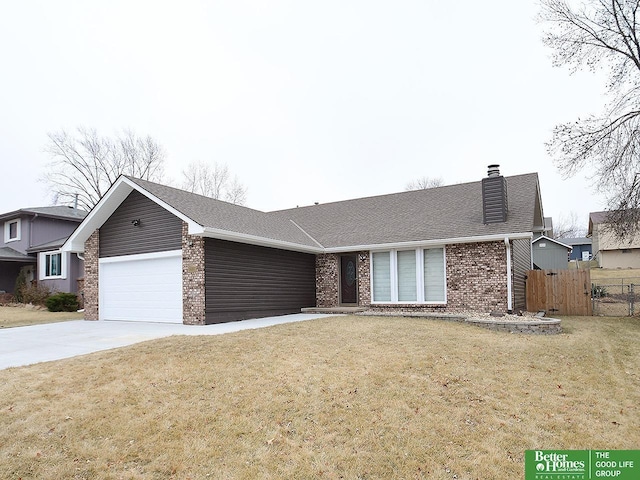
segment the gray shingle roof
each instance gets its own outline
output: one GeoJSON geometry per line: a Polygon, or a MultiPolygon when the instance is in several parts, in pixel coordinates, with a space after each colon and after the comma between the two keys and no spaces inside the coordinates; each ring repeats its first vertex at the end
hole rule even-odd
{"type": "Polygon", "coordinates": [[[592,243],[592,239],[587,237],[575,237],[573,238],[564,238],[558,239],[562,242],[568,245],[574,246],[577,245],[591,245],[592,243]]]}
{"type": "Polygon", "coordinates": [[[27,262],[34,263],[36,262],[36,258],[32,256],[26,255],[9,247],[0,247],[0,261],[8,261],[27,262]]]}
{"type": "Polygon", "coordinates": [[[501,234],[530,232],[534,230],[535,213],[538,194],[538,178],[536,173],[507,177],[508,213],[507,222],[483,225],[483,214],[481,181],[344,201],[280,211],[270,213],[270,217],[291,218],[326,248],[354,245],[369,245],[443,239],[501,234]]]}
{"type": "Polygon", "coordinates": [[[65,242],[69,236],[66,236],[61,238],[31,247],[26,250],[30,253],[57,249],[61,247],[65,242]]]}
{"type": "Polygon", "coordinates": [[[23,215],[31,215],[36,214],[48,217],[70,220],[74,220],[81,222],[88,213],[86,211],[66,206],[50,206],[46,207],[32,207],[20,209],[15,211],[2,214],[0,214],[0,219],[11,218],[23,215]]]}
{"type": "Polygon", "coordinates": [[[315,242],[302,232],[295,224],[285,217],[272,217],[264,212],[195,194],[171,187],[131,177],[126,177],[130,180],[202,226],[237,233],[314,247],[318,246],[315,242]]]}
{"type": "Polygon", "coordinates": [[[589,215],[590,222],[595,225],[596,224],[606,223],[607,221],[607,216],[608,216],[610,212],[606,211],[602,211],[598,212],[591,212],[589,215]]]}
{"type": "Polygon", "coordinates": [[[543,224],[540,213],[538,175],[533,173],[507,177],[508,215],[507,222],[483,225],[481,181],[476,182],[349,200],[267,213],[194,194],[178,189],[130,177],[127,178],[190,219],[205,227],[314,247],[336,248],[363,245],[371,245],[531,232],[543,224]],[[540,216],[536,225],[536,215],[540,216]]]}

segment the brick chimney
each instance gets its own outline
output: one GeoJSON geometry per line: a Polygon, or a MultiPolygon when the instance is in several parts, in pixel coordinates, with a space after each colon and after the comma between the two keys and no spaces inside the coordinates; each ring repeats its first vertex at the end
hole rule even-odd
{"type": "Polygon", "coordinates": [[[483,222],[485,224],[506,222],[507,218],[508,207],[507,200],[507,186],[506,179],[501,175],[497,164],[488,165],[488,173],[487,177],[482,179],[483,222]]]}

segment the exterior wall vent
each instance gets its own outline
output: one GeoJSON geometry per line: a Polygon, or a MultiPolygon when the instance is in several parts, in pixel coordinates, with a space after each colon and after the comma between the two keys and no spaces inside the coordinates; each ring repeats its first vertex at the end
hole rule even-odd
{"type": "Polygon", "coordinates": [[[483,220],[483,224],[498,223],[506,222],[507,218],[508,207],[507,200],[507,186],[506,179],[499,173],[499,165],[488,165],[488,176],[482,179],[483,220]]]}

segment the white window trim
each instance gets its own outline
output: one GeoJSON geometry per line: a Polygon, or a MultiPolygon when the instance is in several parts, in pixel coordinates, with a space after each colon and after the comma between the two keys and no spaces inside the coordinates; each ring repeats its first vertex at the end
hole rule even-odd
{"type": "Polygon", "coordinates": [[[67,279],[67,261],[68,253],[60,250],[56,250],[54,251],[40,252],[38,255],[38,262],[39,280],[67,279]],[[61,275],[50,276],[46,276],[47,255],[54,255],[57,254],[61,254],[61,275]]]}
{"type": "Polygon", "coordinates": [[[372,267],[370,273],[370,280],[371,304],[376,305],[387,305],[391,304],[408,305],[431,305],[438,306],[447,304],[446,254],[446,250],[445,246],[431,246],[413,249],[395,249],[370,251],[370,264],[372,267]],[[443,271],[444,283],[444,301],[426,301],[424,298],[424,250],[441,248],[443,252],[444,267],[443,271]],[[398,301],[398,294],[397,263],[397,251],[415,250],[416,254],[416,279],[417,301],[412,302],[408,301],[398,301]],[[375,301],[373,298],[374,291],[373,278],[373,252],[390,252],[390,269],[391,301],[375,301]]]}
{"type": "Polygon", "coordinates": [[[13,242],[21,240],[21,218],[16,218],[4,222],[4,242],[6,243],[13,242]],[[10,238],[10,225],[13,223],[17,223],[16,234],[17,234],[15,238],[10,238]]]}

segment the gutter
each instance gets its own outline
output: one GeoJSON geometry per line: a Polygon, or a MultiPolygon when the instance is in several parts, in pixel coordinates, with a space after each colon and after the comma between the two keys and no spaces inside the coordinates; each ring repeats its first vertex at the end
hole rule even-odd
{"type": "Polygon", "coordinates": [[[507,313],[511,314],[513,312],[512,295],[512,286],[511,263],[512,265],[511,256],[511,249],[510,240],[508,236],[504,236],[504,241],[506,249],[506,258],[507,264],[506,268],[507,272],[507,313]]]}
{"type": "Polygon", "coordinates": [[[325,248],[323,253],[340,253],[366,250],[369,251],[381,251],[393,249],[409,249],[423,247],[448,245],[452,244],[475,243],[479,243],[503,241],[507,238],[508,240],[523,239],[529,239],[533,238],[532,232],[523,232],[519,233],[486,235],[470,237],[459,237],[421,241],[399,242],[380,244],[367,244],[325,248]]]}

